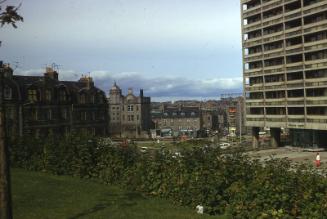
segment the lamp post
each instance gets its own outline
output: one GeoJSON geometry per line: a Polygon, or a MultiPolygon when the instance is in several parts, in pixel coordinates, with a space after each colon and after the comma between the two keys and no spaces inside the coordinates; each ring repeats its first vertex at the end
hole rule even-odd
{"type": "Polygon", "coordinates": [[[6,140],[5,127],[5,118],[4,95],[4,71],[3,64],[0,60],[0,219],[12,219],[12,211],[11,198],[10,177],[9,156],[8,149],[6,140]]]}

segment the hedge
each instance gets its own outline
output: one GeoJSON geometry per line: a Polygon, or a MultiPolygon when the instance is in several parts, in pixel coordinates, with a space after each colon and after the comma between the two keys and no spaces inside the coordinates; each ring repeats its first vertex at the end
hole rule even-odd
{"type": "Polygon", "coordinates": [[[303,164],[293,164],[285,159],[270,159],[263,161],[249,157],[241,151],[223,151],[218,148],[206,147],[194,147],[177,154],[165,149],[154,150],[143,153],[134,145],[126,146],[117,146],[113,145],[105,139],[98,139],[82,134],[76,134],[57,139],[50,137],[44,140],[29,138],[23,138],[11,143],[11,158],[12,166],[37,171],[44,171],[60,175],[69,175],[84,178],[92,178],[108,184],[117,184],[129,190],[138,191],[151,196],[160,196],[171,200],[179,204],[194,207],[199,204],[204,206],[205,213],[212,214],[223,214],[230,218],[248,219],[259,218],[327,218],[327,179],[322,172],[318,173],[315,169],[303,164]]]}

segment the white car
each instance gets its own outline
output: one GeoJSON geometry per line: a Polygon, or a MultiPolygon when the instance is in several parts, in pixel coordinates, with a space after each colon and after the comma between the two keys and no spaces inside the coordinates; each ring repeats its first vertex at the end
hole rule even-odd
{"type": "Polygon", "coordinates": [[[145,153],[148,149],[148,147],[141,147],[141,150],[139,150],[143,153],[145,153]]]}
{"type": "Polygon", "coordinates": [[[229,143],[223,142],[225,143],[220,143],[219,146],[221,149],[226,149],[231,146],[230,143],[229,143]]]}

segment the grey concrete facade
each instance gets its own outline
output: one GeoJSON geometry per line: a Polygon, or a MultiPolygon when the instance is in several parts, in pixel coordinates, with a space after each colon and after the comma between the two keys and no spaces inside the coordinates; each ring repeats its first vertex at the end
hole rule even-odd
{"type": "MultiPolygon", "coordinates": [[[[279,132],[272,128],[285,128],[293,130],[306,130],[310,132],[318,133],[322,130],[327,130],[327,0],[241,0],[242,28],[244,92],[246,99],[246,125],[253,127],[268,127],[273,129],[272,137],[279,132]]],[[[320,146],[327,147],[327,141],[318,141],[320,146]]],[[[278,141],[272,141],[273,145],[278,141]]]]}

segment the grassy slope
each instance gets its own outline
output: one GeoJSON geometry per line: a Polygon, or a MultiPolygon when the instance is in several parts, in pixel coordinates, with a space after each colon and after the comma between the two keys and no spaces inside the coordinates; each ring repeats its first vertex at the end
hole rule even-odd
{"type": "Polygon", "coordinates": [[[199,218],[203,219],[210,218],[218,218],[205,215],[196,215],[195,210],[177,206],[166,200],[155,198],[147,198],[137,193],[123,191],[119,188],[79,179],[63,176],[55,176],[43,173],[29,172],[15,168],[12,172],[14,219],[64,219],[62,218],[72,219],[93,218],[91,219],[104,218],[129,218],[133,219],[142,218],[156,219],[167,218],[172,219],[177,218],[182,219],[199,218]]]}

